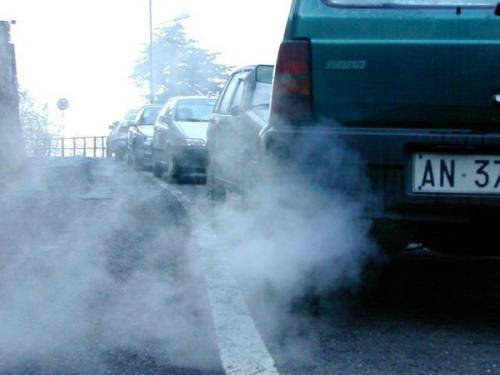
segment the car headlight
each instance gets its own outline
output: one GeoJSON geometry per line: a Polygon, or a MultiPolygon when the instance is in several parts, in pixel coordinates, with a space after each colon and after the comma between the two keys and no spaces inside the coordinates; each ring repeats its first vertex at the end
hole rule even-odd
{"type": "Polygon", "coordinates": [[[191,138],[187,138],[184,140],[184,144],[188,146],[205,146],[206,144],[206,143],[203,139],[191,138]]]}

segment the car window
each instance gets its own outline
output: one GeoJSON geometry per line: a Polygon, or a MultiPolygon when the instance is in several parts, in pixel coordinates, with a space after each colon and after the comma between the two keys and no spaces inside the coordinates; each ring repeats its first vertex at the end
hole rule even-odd
{"type": "Polygon", "coordinates": [[[127,113],[125,116],[125,121],[134,121],[139,111],[137,110],[132,110],[128,112],[127,113]]]}
{"type": "Polygon", "coordinates": [[[256,85],[254,93],[252,99],[252,106],[254,106],[269,105],[271,100],[272,86],[272,84],[257,82],[256,85]]]}
{"type": "Polygon", "coordinates": [[[237,83],[237,85],[230,108],[230,111],[237,107],[241,109],[243,105],[243,99],[245,87],[245,80],[242,78],[238,78],[237,83]]]}
{"type": "Polygon", "coordinates": [[[225,114],[229,113],[230,109],[231,101],[238,84],[238,80],[236,76],[236,75],[232,77],[230,82],[228,83],[223,95],[218,106],[218,112],[220,113],[225,114]]]}
{"type": "Polygon", "coordinates": [[[146,107],[143,112],[139,122],[137,123],[140,125],[152,125],[155,123],[161,109],[161,107],[146,107]]]}

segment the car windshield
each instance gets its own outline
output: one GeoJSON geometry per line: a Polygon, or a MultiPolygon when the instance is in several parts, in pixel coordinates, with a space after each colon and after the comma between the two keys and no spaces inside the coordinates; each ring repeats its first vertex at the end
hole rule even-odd
{"type": "Polygon", "coordinates": [[[204,122],[209,121],[213,111],[213,108],[215,103],[215,99],[193,99],[189,100],[180,100],[177,106],[175,119],[179,121],[196,122],[204,122]]]}
{"type": "Polygon", "coordinates": [[[138,112],[138,110],[132,110],[128,112],[127,113],[125,116],[125,121],[134,121],[137,116],[138,112]]]}
{"type": "Polygon", "coordinates": [[[161,107],[146,107],[144,110],[140,123],[140,125],[153,125],[155,122],[161,109],[161,107]]]}
{"type": "Polygon", "coordinates": [[[441,7],[456,6],[483,6],[496,5],[498,0],[470,0],[466,1],[462,0],[354,0],[325,0],[325,2],[331,5],[347,6],[351,6],[355,7],[360,6],[386,7],[411,6],[437,6],[441,7]]]}

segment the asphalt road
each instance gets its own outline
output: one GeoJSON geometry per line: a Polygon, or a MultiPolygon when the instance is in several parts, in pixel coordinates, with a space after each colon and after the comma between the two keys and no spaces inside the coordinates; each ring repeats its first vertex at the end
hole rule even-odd
{"type": "Polygon", "coordinates": [[[188,243],[191,229],[185,212],[175,197],[140,175],[114,164],[83,159],[75,160],[30,161],[22,172],[0,187],[0,242],[2,250],[0,257],[0,374],[212,374],[223,373],[203,281],[190,258],[188,243]]]}
{"type": "MultiPolygon", "coordinates": [[[[252,210],[231,195],[226,207],[214,207],[206,198],[206,187],[193,181],[174,184],[151,178],[148,172],[133,172],[121,164],[83,160],[73,161],[31,162],[14,180],[0,186],[0,245],[0,374],[99,374],[168,374],[263,373],[304,374],[351,373],[362,374],[393,373],[500,374],[500,280],[498,260],[405,259],[372,268],[355,283],[325,290],[318,295],[291,292],[262,283],[264,277],[285,275],[286,269],[266,258],[265,264],[247,248],[260,234],[259,251],[271,250],[273,234],[278,230],[271,220],[263,226],[252,218],[252,210]]],[[[276,277],[280,281],[295,281],[276,277]]]]}
{"type": "MultiPolygon", "coordinates": [[[[277,304],[279,290],[257,297],[251,293],[247,297],[247,301],[259,331],[280,373],[287,374],[346,374],[387,374],[391,373],[418,374],[500,374],[500,259],[451,259],[422,255],[408,255],[379,267],[372,267],[355,289],[332,290],[319,295],[299,297],[287,305],[277,304]]],[[[204,185],[179,184],[178,188],[206,213],[209,221],[211,212],[204,185]]],[[[217,236],[224,236],[229,228],[214,226],[217,236]]],[[[233,205],[237,205],[238,197],[229,197],[233,205]]]]}

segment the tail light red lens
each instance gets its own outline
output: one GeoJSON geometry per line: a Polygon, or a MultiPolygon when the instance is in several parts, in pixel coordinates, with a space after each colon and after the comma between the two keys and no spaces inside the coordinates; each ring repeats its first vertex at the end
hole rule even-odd
{"type": "Polygon", "coordinates": [[[292,124],[303,123],[312,119],[311,91],[310,64],[310,41],[289,41],[283,42],[280,48],[275,74],[272,98],[271,111],[271,120],[273,124],[292,124]]]}
{"type": "Polygon", "coordinates": [[[123,127],[120,127],[119,132],[120,134],[124,134],[128,133],[129,129],[129,127],[127,126],[123,127]]]}

